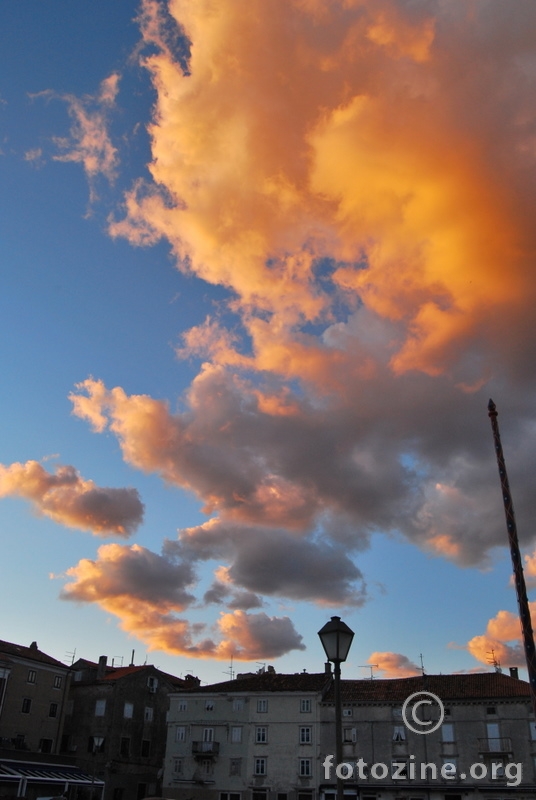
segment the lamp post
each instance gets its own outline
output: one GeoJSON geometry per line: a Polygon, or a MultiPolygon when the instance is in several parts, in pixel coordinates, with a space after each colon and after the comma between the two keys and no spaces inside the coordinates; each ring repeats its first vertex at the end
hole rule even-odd
{"type": "MultiPolygon", "coordinates": [[[[325,624],[318,634],[322,644],[328,660],[334,664],[335,721],[336,736],[335,740],[336,746],[335,761],[337,766],[342,763],[342,715],[340,685],[341,670],[340,666],[342,662],[346,660],[354,637],[354,632],[337,616],[333,616],[329,622],[325,624]]],[[[337,800],[343,800],[343,783],[340,777],[336,775],[337,800]]]]}

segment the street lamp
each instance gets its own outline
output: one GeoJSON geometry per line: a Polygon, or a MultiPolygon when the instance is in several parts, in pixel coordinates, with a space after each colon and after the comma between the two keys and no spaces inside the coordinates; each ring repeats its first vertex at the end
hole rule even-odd
{"type": "MultiPolygon", "coordinates": [[[[322,644],[328,660],[334,664],[335,721],[336,737],[336,751],[335,755],[336,767],[342,763],[342,716],[340,686],[341,671],[340,666],[342,662],[346,660],[354,637],[354,632],[337,616],[333,616],[329,622],[325,624],[318,634],[322,644]]],[[[338,774],[336,778],[337,800],[343,800],[343,783],[338,774]]]]}

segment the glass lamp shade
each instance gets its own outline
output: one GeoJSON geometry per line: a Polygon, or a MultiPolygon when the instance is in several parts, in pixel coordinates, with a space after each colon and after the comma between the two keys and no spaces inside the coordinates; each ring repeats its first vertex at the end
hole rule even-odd
{"type": "Polygon", "coordinates": [[[355,633],[337,616],[333,616],[329,622],[328,621],[318,633],[328,660],[335,663],[345,661],[348,655],[352,642],[355,633]]]}

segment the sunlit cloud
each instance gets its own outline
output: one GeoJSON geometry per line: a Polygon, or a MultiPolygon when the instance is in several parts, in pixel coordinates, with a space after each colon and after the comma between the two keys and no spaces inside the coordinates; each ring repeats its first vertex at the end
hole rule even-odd
{"type": "Polygon", "coordinates": [[[72,466],[57,466],[53,474],[47,472],[38,461],[29,461],[25,463],[14,463],[8,466],[0,465],[0,497],[20,497],[30,501],[36,511],[67,527],[90,531],[97,536],[106,537],[113,536],[128,537],[134,533],[143,520],[144,507],[135,488],[121,488],[99,487],[93,481],[83,479],[72,466]]]}
{"type": "Polygon", "coordinates": [[[420,669],[406,656],[402,654],[391,652],[381,652],[375,651],[369,657],[368,662],[372,668],[381,672],[383,678],[398,678],[414,676],[420,673],[420,669]]]}
{"type": "MultiPolygon", "coordinates": [[[[367,599],[358,556],[377,532],[399,534],[433,557],[448,559],[463,567],[488,567],[506,539],[486,406],[488,388],[508,399],[510,453],[518,514],[534,518],[532,393],[535,379],[534,291],[534,94],[533,53],[536,5],[523,2],[513,14],[494,3],[411,3],[400,0],[272,0],[200,2],[143,0],[140,15],[140,58],[156,95],[149,131],[151,150],[149,178],[140,176],[123,196],[123,208],[109,217],[109,233],[141,247],[166,241],[180,270],[229,291],[226,307],[182,333],[176,355],[202,362],[177,412],[167,402],[89,377],[72,392],[73,413],[99,433],[112,432],[127,464],[192,493],[202,502],[208,523],[181,531],[164,553],[188,564],[214,559],[222,566],[204,601],[232,610],[219,619],[224,641],[194,644],[187,624],[168,617],[155,624],[161,644],[229,654],[225,637],[231,630],[239,649],[258,652],[257,631],[269,637],[272,629],[296,647],[295,631],[244,610],[267,597],[356,606],[367,599]],[[192,45],[188,68],[178,43],[183,31],[192,45]]],[[[112,175],[117,163],[100,111],[91,116],[84,101],[70,100],[74,128],[63,158],[81,162],[88,174],[112,175]]],[[[466,646],[478,660],[494,641],[504,657],[515,658],[519,645],[501,620],[466,646]]],[[[147,641],[150,624],[130,601],[113,612],[147,641]]],[[[403,655],[375,653],[392,674],[416,669],[403,655]]],[[[108,78],[97,99],[98,109],[112,106],[118,82],[108,78]]]]}
{"type": "Polygon", "coordinates": [[[55,137],[54,142],[60,152],[52,157],[57,161],[78,163],[82,165],[88,181],[91,203],[97,199],[96,180],[98,176],[104,176],[110,183],[115,180],[119,160],[117,148],[113,145],[108,131],[108,116],[114,105],[118,93],[120,77],[116,72],[102,81],[98,93],[94,96],[87,95],[80,98],[70,94],[58,95],[52,91],[40,92],[36,97],[58,98],[64,101],[67,105],[72,125],[67,137],[55,137]]]}
{"type": "Polygon", "coordinates": [[[150,650],[162,650],[191,657],[223,659],[234,657],[240,660],[252,660],[263,657],[275,658],[294,649],[305,649],[302,640],[288,617],[271,617],[264,613],[248,614],[241,610],[221,614],[215,629],[215,637],[205,635],[207,626],[192,623],[176,614],[186,611],[195,598],[189,591],[195,580],[195,574],[189,562],[176,562],[165,555],[158,555],[138,545],[127,546],[114,544],[100,546],[96,560],[84,559],[66,572],[69,581],[60,594],[64,600],[95,603],[108,612],[119,618],[122,629],[143,641],[150,650]]]}

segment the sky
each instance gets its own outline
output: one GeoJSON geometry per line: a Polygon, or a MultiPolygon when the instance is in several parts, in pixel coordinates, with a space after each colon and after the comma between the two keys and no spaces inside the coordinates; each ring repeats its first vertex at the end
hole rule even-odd
{"type": "Polygon", "coordinates": [[[0,8],[0,342],[2,445],[0,451],[1,639],[38,647],[64,662],[106,654],[115,665],[148,662],[175,675],[194,674],[209,683],[271,664],[280,672],[323,671],[324,657],[316,632],[334,614],[356,631],[344,677],[390,677],[524,665],[500,487],[487,405],[496,401],[530,597],[536,614],[535,378],[536,6],[532,0],[271,0],[116,0],[112,3],[4,0],[0,8]]]}

